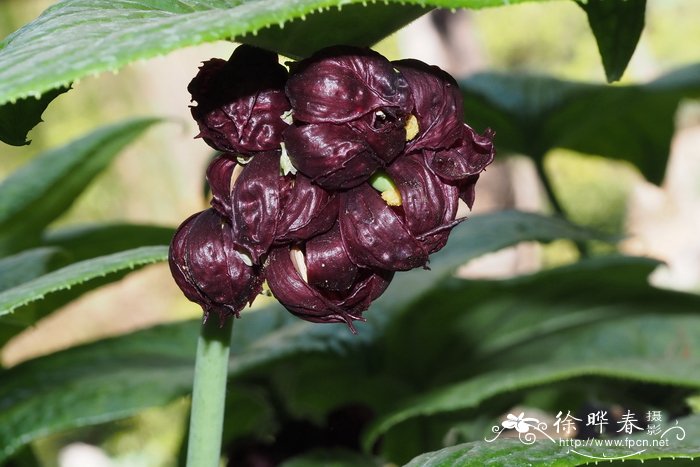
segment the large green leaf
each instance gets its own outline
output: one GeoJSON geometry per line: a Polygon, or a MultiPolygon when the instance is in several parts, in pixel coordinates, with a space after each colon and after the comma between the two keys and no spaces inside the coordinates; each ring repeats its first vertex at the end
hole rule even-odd
{"type": "MultiPolygon", "coordinates": [[[[13,287],[42,275],[66,262],[67,256],[60,250],[56,248],[43,247],[25,251],[11,256],[0,259],[0,292],[13,287]]],[[[10,338],[34,322],[36,316],[32,313],[25,313],[21,315],[7,315],[0,318],[0,347],[10,338]]]]}
{"type": "Polygon", "coordinates": [[[606,73],[607,80],[611,82],[619,80],[632,56],[644,28],[646,0],[629,0],[619,1],[597,0],[576,0],[587,14],[590,26],[595,36],[606,73]]]}
{"type": "Polygon", "coordinates": [[[148,225],[123,224],[102,224],[84,225],[53,230],[45,233],[41,247],[28,250],[0,259],[0,292],[34,279],[70,262],[71,263],[145,246],[168,245],[174,233],[174,228],[148,225]]]}
{"type": "Polygon", "coordinates": [[[0,372],[0,463],[31,440],[64,429],[100,423],[128,416],[144,408],[164,404],[186,393],[191,386],[195,347],[198,327],[196,323],[188,322],[155,328],[116,339],[109,339],[57,353],[0,372]]]}
{"type": "MultiPolygon", "coordinates": [[[[588,239],[602,238],[589,230],[574,226],[560,219],[519,212],[502,212],[472,217],[453,231],[447,246],[431,258],[430,271],[419,270],[397,274],[387,292],[366,311],[367,323],[357,323],[358,336],[351,335],[343,325],[316,325],[296,320],[289,325],[267,333],[259,343],[260,351],[246,354],[232,360],[232,370],[237,372],[259,370],[261,377],[272,378],[284,394],[289,411],[295,416],[322,422],[327,411],[346,403],[358,403],[379,409],[406,393],[407,384],[385,371],[390,367],[378,348],[385,340],[385,328],[407,305],[442,281],[464,262],[487,252],[497,250],[521,241],[536,240],[546,241],[558,238],[588,239]],[[303,353],[305,363],[302,369],[295,364],[303,353]],[[316,378],[317,373],[325,375],[322,381],[316,378]]],[[[423,347],[415,346],[416,351],[423,347]]]]}
{"type": "MultiPolygon", "coordinates": [[[[66,86],[83,77],[110,70],[116,70],[132,62],[164,54],[180,48],[212,41],[235,39],[269,48],[292,57],[303,56],[324,46],[339,43],[369,46],[434,7],[481,7],[503,5],[504,0],[437,0],[430,2],[419,0],[388,0],[384,3],[367,4],[365,0],[303,0],[295,2],[276,0],[192,0],[175,2],[156,0],[135,3],[127,0],[69,0],[50,7],[38,19],[6,38],[0,45],[0,123],[8,123],[1,126],[0,137],[13,144],[23,144],[27,132],[40,118],[40,114],[54,96],[49,94],[50,90],[66,86]],[[30,118],[18,120],[4,117],[19,113],[30,118]],[[58,43],[62,45],[59,54],[53,45],[58,43]]],[[[513,0],[512,3],[537,0],[513,0]]]]}
{"type": "MultiPolygon", "coordinates": [[[[54,270],[72,263],[145,246],[160,245],[168,245],[173,233],[173,228],[145,225],[123,224],[97,224],[57,229],[45,233],[42,243],[42,247],[24,251],[0,260],[0,292],[37,278],[54,270]]],[[[140,264],[131,269],[123,270],[96,278],[53,293],[39,301],[32,302],[20,308],[18,312],[0,317],[0,347],[6,343],[9,339],[40,319],[87,292],[103,285],[119,280],[129,273],[144,265],[140,264]]]]}
{"type": "MultiPolygon", "coordinates": [[[[616,465],[625,466],[636,460],[652,466],[671,465],[687,466],[696,465],[692,460],[700,457],[700,417],[696,415],[679,420],[678,424],[684,431],[684,439],[678,439],[674,436],[680,432],[677,428],[667,434],[668,444],[660,446],[652,446],[652,436],[646,437],[650,446],[634,448],[619,446],[598,447],[584,446],[576,448],[560,446],[558,442],[543,440],[528,445],[516,439],[498,441],[490,443],[483,441],[475,442],[449,447],[441,450],[420,455],[407,464],[406,467],[445,467],[537,465],[545,465],[553,467],[571,467],[583,465],[598,464],[604,461],[606,465],[616,465]]],[[[644,436],[634,437],[643,442],[644,436]]],[[[676,425],[669,425],[666,429],[676,425]]]]}
{"type": "Polygon", "coordinates": [[[36,278],[0,293],[0,316],[11,313],[16,309],[42,299],[50,294],[62,291],[91,280],[98,279],[110,274],[116,273],[143,265],[166,260],[168,248],[164,245],[138,248],[109,255],[78,262],[36,278]]]}
{"type": "Polygon", "coordinates": [[[38,156],[4,180],[0,185],[0,254],[15,251],[32,244],[38,243],[42,230],[71,206],[76,198],[101,171],[105,169],[121,149],[138,137],[147,128],[159,120],[151,118],[132,120],[104,127],[63,147],[49,151],[38,156]]]}
{"type": "Polygon", "coordinates": [[[6,38],[0,45],[0,104],[24,97],[38,95],[86,76],[105,71],[118,69],[131,62],[164,54],[180,48],[218,40],[238,39],[271,47],[277,51],[290,56],[304,55],[321,46],[337,43],[371,44],[424,13],[431,7],[476,8],[522,2],[526,0],[388,0],[383,3],[368,3],[363,0],[299,0],[292,2],[281,0],[185,0],[176,2],[164,0],[147,0],[136,2],[125,0],[66,0],[50,7],[37,19],[6,38]]]}
{"type": "Polygon", "coordinates": [[[601,258],[508,281],[466,281],[454,279],[438,287],[391,324],[387,332],[388,362],[398,361],[402,367],[389,370],[395,373],[403,370],[405,379],[415,381],[420,395],[404,401],[379,419],[367,435],[366,446],[371,446],[377,437],[395,425],[412,418],[475,408],[484,401],[497,395],[564,380],[589,376],[620,378],[644,382],[700,388],[698,362],[687,356],[700,351],[699,296],[657,289],[647,285],[646,277],[656,263],[645,259],[629,258],[601,258]]]}
{"type": "Polygon", "coordinates": [[[646,85],[613,86],[564,81],[549,77],[481,74],[460,82],[465,99],[465,114],[468,122],[478,128],[493,127],[497,133],[495,141],[500,151],[524,154],[540,161],[552,148],[566,148],[585,153],[629,161],[637,167],[649,181],[659,184],[663,178],[674,128],[674,118],[679,102],[684,98],[700,96],[700,66],[694,65],[672,72],[646,85]]]}
{"type": "Polygon", "coordinates": [[[316,325],[294,319],[288,326],[269,331],[259,343],[261,351],[232,358],[231,369],[237,373],[258,369],[264,366],[263,374],[268,376],[274,373],[274,378],[280,382],[280,388],[286,395],[289,408],[296,416],[313,418],[322,417],[325,410],[347,402],[359,402],[378,407],[388,401],[380,389],[391,387],[395,398],[402,393],[400,386],[406,386],[402,381],[397,386],[390,375],[376,374],[377,364],[367,360],[362,354],[385,340],[385,327],[409,304],[451,275],[456,268],[471,258],[524,241],[547,241],[559,238],[582,240],[604,238],[587,229],[577,227],[563,220],[530,213],[512,211],[475,216],[453,230],[447,246],[431,258],[430,271],[420,270],[398,273],[385,294],[373,304],[365,314],[368,322],[356,324],[358,336],[351,335],[344,325],[316,325]],[[293,371],[287,369],[298,368],[293,364],[301,354],[305,354],[306,367],[293,371]],[[364,381],[362,394],[357,394],[353,381],[364,381]],[[322,382],[313,377],[314,372],[326,375],[330,378],[322,382]],[[333,388],[333,380],[346,383],[333,388]],[[327,357],[310,359],[310,354],[327,357]],[[267,367],[272,364],[276,365],[274,369],[267,367]],[[321,385],[327,389],[319,391],[321,385]]]}

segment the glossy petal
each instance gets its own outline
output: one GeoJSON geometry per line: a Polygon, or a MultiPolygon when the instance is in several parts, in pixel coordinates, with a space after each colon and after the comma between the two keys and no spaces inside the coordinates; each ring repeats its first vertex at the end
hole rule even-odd
{"type": "Polygon", "coordinates": [[[372,149],[377,156],[386,164],[392,162],[401,152],[404,148],[406,141],[405,119],[407,115],[398,112],[392,108],[384,108],[347,123],[372,149]]]}
{"type": "Polygon", "coordinates": [[[197,288],[185,263],[185,258],[188,256],[187,243],[191,230],[196,220],[201,213],[196,213],[187,218],[178,228],[171,242],[169,252],[169,266],[173,277],[176,283],[186,297],[191,301],[198,303],[203,307],[205,312],[209,310],[208,301],[201,291],[197,288]]]}
{"type": "Polygon", "coordinates": [[[463,105],[462,98],[457,82],[447,73],[436,66],[430,66],[418,60],[408,59],[393,62],[394,66],[399,69],[409,85],[415,106],[412,111],[418,119],[419,132],[406,146],[406,152],[412,152],[427,149],[437,150],[453,146],[460,136],[463,116],[463,105]]]}
{"type": "Polygon", "coordinates": [[[338,197],[313,183],[305,176],[297,174],[292,183],[284,183],[281,196],[281,208],[277,228],[275,243],[280,244],[288,242],[305,240],[330,229],[336,221],[338,213],[338,197]]]}
{"type": "Polygon", "coordinates": [[[305,243],[305,255],[308,279],[308,283],[317,289],[332,291],[348,291],[354,284],[358,275],[358,268],[350,259],[345,249],[340,232],[339,225],[335,224],[332,229],[324,234],[318,235],[305,243]]]}
{"type": "Polygon", "coordinates": [[[248,254],[256,264],[260,264],[274,241],[280,208],[280,196],[279,151],[271,151],[257,154],[244,168],[233,187],[232,196],[232,228],[234,236],[234,242],[248,254]]]}
{"type": "Polygon", "coordinates": [[[454,221],[458,205],[459,191],[457,187],[442,182],[427,166],[421,154],[415,153],[400,158],[393,164],[387,168],[387,172],[393,180],[401,194],[404,218],[410,232],[422,242],[429,253],[433,253],[444,246],[450,231],[460,221],[454,221]]]}
{"type": "Polygon", "coordinates": [[[336,46],[323,49],[310,57],[292,65],[289,79],[286,86],[286,91],[292,106],[294,119],[308,123],[332,122],[337,123],[348,122],[384,107],[393,107],[405,113],[411,106],[411,99],[407,82],[385,57],[369,49],[344,46],[336,46]]]}
{"type": "Polygon", "coordinates": [[[453,148],[436,152],[425,151],[426,160],[431,169],[439,176],[449,182],[459,182],[466,179],[470,176],[479,174],[493,161],[495,153],[493,142],[494,133],[488,128],[483,135],[479,135],[468,126],[464,124],[462,136],[457,146],[453,148]]]}
{"type": "Polygon", "coordinates": [[[238,316],[240,311],[247,303],[251,303],[261,290],[262,278],[257,269],[246,265],[234,246],[230,226],[214,209],[208,209],[189,218],[181,225],[172,241],[169,257],[170,268],[175,281],[188,299],[199,304],[205,312],[205,318],[212,312],[217,313],[222,320],[232,315],[238,316]]]}
{"type": "Polygon", "coordinates": [[[465,202],[470,209],[472,209],[475,199],[475,187],[479,177],[479,175],[472,175],[461,181],[458,185],[460,198],[465,202]]]}
{"type": "Polygon", "coordinates": [[[347,189],[358,185],[368,179],[374,171],[382,165],[382,161],[376,155],[367,142],[359,136],[349,126],[330,124],[309,124],[311,125],[290,126],[284,133],[284,141],[290,158],[294,166],[303,174],[322,187],[330,190],[347,189]]]}
{"type": "Polygon", "coordinates": [[[273,295],[292,313],[306,320],[314,322],[340,322],[351,323],[353,317],[349,317],[338,307],[334,305],[318,291],[309,285],[301,276],[294,266],[290,256],[290,250],[288,246],[272,249],[270,259],[266,272],[268,284],[273,295]]]}
{"type": "Polygon", "coordinates": [[[361,317],[362,312],[368,309],[373,301],[379,297],[388,287],[395,272],[380,270],[360,269],[355,282],[349,290],[341,294],[337,293],[333,297],[333,294],[328,294],[331,298],[332,302],[354,316],[361,317]]]}
{"type": "Polygon", "coordinates": [[[259,151],[274,150],[279,148],[282,132],[287,125],[281,118],[282,114],[291,108],[283,90],[288,72],[278,62],[276,54],[247,45],[241,45],[233,53],[228,62],[220,59],[213,59],[204,63],[188,87],[193,99],[199,104],[191,109],[192,115],[199,125],[201,137],[212,147],[223,152],[249,154],[259,151]]]}
{"type": "Polygon", "coordinates": [[[341,233],[348,254],[354,263],[361,267],[393,271],[408,270],[427,264],[428,254],[424,247],[407,228],[402,218],[385,203],[377,192],[366,183],[352,190],[344,193],[341,202],[339,218],[341,233]]]}
{"type": "Polygon", "coordinates": [[[226,218],[230,218],[231,214],[231,202],[232,178],[234,170],[238,164],[231,157],[224,155],[219,155],[210,163],[207,169],[206,176],[212,195],[211,206],[226,218]]]}

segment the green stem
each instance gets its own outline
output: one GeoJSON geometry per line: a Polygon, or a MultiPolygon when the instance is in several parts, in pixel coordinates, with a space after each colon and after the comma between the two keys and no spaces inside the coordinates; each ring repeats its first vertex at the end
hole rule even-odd
{"type": "MultiPolygon", "coordinates": [[[[552,185],[545,171],[544,166],[543,157],[534,157],[536,170],[545,190],[545,192],[550,203],[556,214],[567,220],[569,220],[568,216],[559,201],[552,185]]],[[[587,244],[582,241],[576,241],[574,243],[581,257],[587,257],[591,254],[587,244]]]]}
{"type": "Polygon", "coordinates": [[[535,158],[535,166],[539,177],[543,186],[548,199],[552,207],[557,214],[566,219],[567,219],[567,215],[563,208],[558,199],[547,175],[546,174],[542,158],[535,158]]]}
{"type": "Polygon", "coordinates": [[[233,318],[229,318],[223,326],[219,326],[218,320],[212,316],[202,325],[197,347],[187,455],[187,467],[218,467],[220,462],[229,352],[233,322],[233,318]]]}

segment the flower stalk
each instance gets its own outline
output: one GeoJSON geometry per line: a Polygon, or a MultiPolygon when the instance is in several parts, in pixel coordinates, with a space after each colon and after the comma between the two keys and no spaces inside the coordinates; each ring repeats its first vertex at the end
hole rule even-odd
{"type": "Polygon", "coordinates": [[[197,347],[187,455],[187,467],[218,467],[220,462],[229,354],[233,319],[226,319],[221,325],[212,315],[202,325],[197,347]]]}

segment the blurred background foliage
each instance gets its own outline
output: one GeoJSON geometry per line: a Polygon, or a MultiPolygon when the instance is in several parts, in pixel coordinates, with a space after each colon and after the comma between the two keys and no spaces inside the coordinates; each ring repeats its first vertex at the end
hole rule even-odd
{"type": "MultiPolygon", "coordinates": [[[[184,49],[159,58],[130,65],[118,73],[82,79],[69,94],[59,97],[43,115],[44,123],[31,132],[32,145],[27,148],[2,147],[0,178],[5,176],[43,150],[62,145],[102,124],[137,115],[157,115],[171,118],[127,149],[78,200],[69,212],[55,223],[57,227],[99,221],[130,221],[172,226],[207,204],[202,197],[201,175],[211,154],[203,142],[192,140],[197,131],[189,116],[186,87],[201,61],[214,56],[228,57],[232,44],[224,42],[184,49]]],[[[565,79],[603,83],[605,76],[594,39],[581,9],[569,0],[469,11],[464,19],[470,54],[469,69],[457,69],[463,74],[486,70],[546,74],[565,79]]],[[[669,226],[662,240],[667,243],[692,241],[666,209],[655,209],[660,215],[636,222],[659,203],[669,206],[667,181],[659,188],[650,186],[631,164],[565,150],[554,150],[547,154],[545,165],[563,207],[573,221],[614,235],[629,236],[624,248],[634,254],[648,254],[667,261],[669,268],[678,267],[674,250],[668,252],[647,238],[659,232],[646,230],[648,224],[669,226]]],[[[134,273],[124,280],[84,296],[12,340],[2,351],[2,365],[10,367],[33,357],[92,340],[165,322],[200,316],[200,309],[185,300],[170,280],[164,264],[134,273]]],[[[102,447],[90,465],[135,466],[175,466],[182,432],[171,428],[182,425],[187,415],[187,401],[177,401],[164,408],[149,410],[127,420],[51,436],[33,444],[43,466],[72,466],[64,448],[78,442],[102,447]]],[[[648,0],[645,31],[621,83],[644,83],[683,64],[698,60],[700,2],[692,0],[648,0]]],[[[499,166],[485,172],[477,196],[476,213],[511,207],[536,211],[551,211],[528,159],[499,154],[499,166]]],[[[563,240],[548,245],[510,251],[517,260],[498,260],[462,269],[464,276],[506,276],[575,261],[579,255],[572,242],[563,240]]],[[[0,38],[31,20],[53,2],[45,0],[0,0],[0,38]]],[[[411,50],[410,35],[427,40],[413,25],[379,43],[377,49],[392,59],[414,56],[430,62],[436,61],[411,50]]],[[[677,120],[678,131],[697,130],[700,120],[697,103],[684,103],[677,120]]],[[[686,166],[687,192],[679,196],[700,200],[700,165],[696,149],[694,165],[686,166]]],[[[667,268],[665,285],[697,292],[700,288],[700,277],[688,273],[679,281],[667,268]]],[[[443,52],[434,48],[432,53],[439,58],[443,52]]]]}

